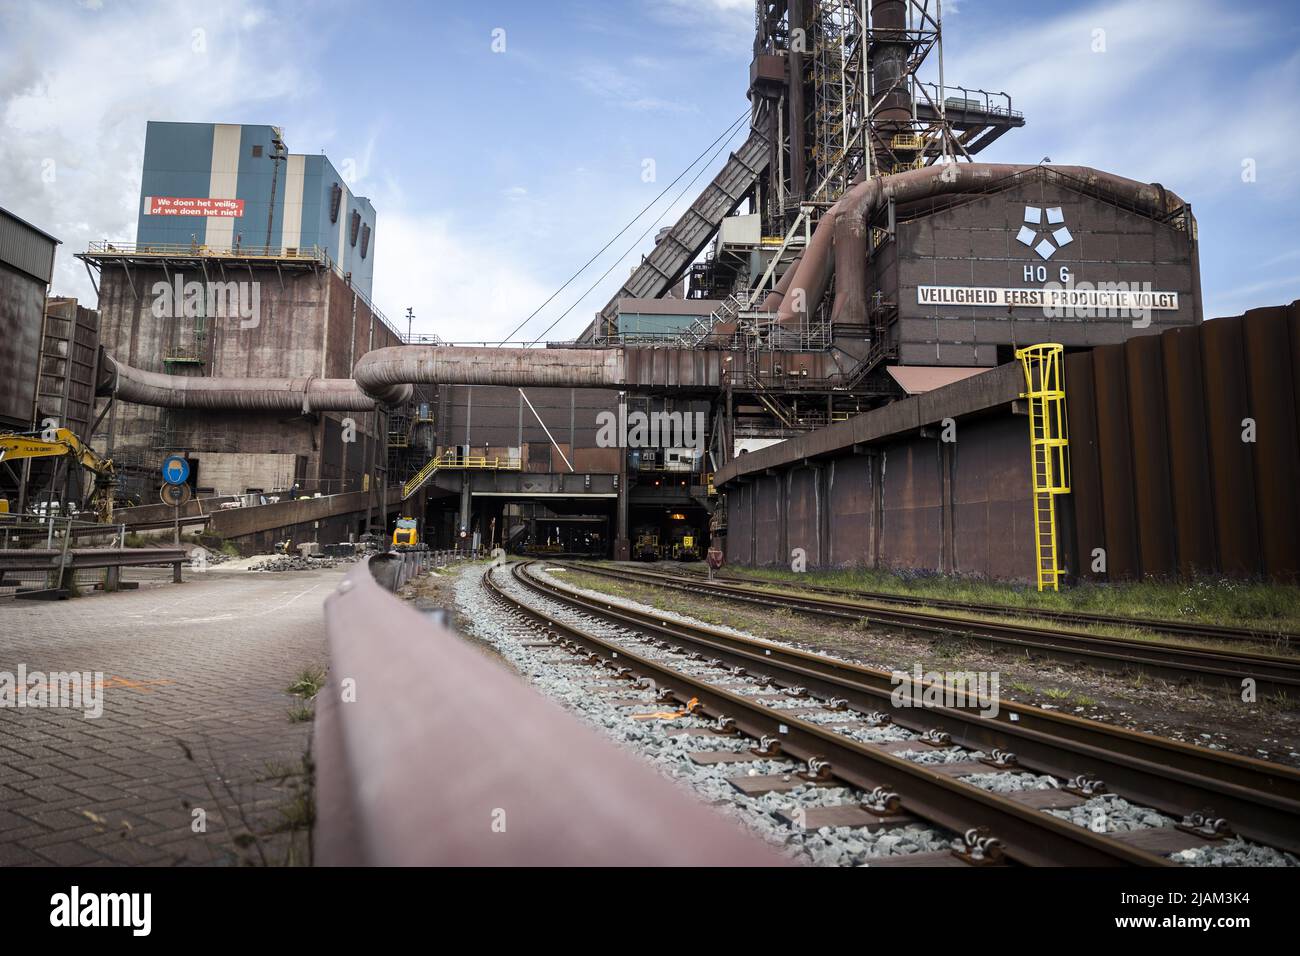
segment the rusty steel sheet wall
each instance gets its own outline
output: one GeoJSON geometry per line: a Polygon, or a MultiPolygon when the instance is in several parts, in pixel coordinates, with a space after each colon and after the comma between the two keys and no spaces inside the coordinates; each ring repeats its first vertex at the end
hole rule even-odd
{"type": "Polygon", "coordinates": [[[943,566],[943,501],[939,442],[932,438],[916,438],[891,445],[885,452],[883,464],[881,531],[881,564],[890,568],[918,570],[940,570],[943,566]]]}
{"type": "Polygon", "coordinates": [[[793,468],[785,473],[786,514],[785,527],[788,554],[792,554],[796,548],[803,551],[809,566],[821,565],[822,561],[821,515],[823,503],[820,491],[820,466],[815,466],[793,468]]]}
{"type": "Polygon", "coordinates": [[[874,476],[876,455],[861,454],[831,460],[828,466],[827,510],[830,516],[825,561],[832,567],[874,564],[875,510],[874,506],[876,485],[874,476]]]}
{"type": "Polygon", "coordinates": [[[983,375],[881,408],[734,460],[722,468],[728,508],[727,558],[731,563],[788,566],[792,548],[804,548],[809,567],[862,567],[936,571],[1000,579],[1030,580],[1034,571],[1028,420],[1015,405],[1024,383],[1019,366],[1005,366],[983,375]],[[957,421],[956,442],[943,442],[943,420],[957,421]]]}
{"type": "Polygon", "coordinates": [[[1300,573],[1300,508],[1295,497],[1300,468],[1300,304],[1260,309],[1224,319],[1067,357],[1066,379],[1073,471],[1071,572],[1084,578],[1117,580],[1207,574],[1295,580],[1300,573]],[[1105,571],[1094,570],[1098,548],[1105,554],[1105,571]],[[1253,421],[1254,441],[1247,439],[1253,421]]]}
{"type": "Polygon", "coordinates": [[[952,450],[950,510],[953,533],[950,571],[992,579],[1027,580],[1034,573],[1032,493],[1027,419],[1020,415],[1003,415],[960,424],[952,450]]]}
{"type": "Polygon", "coordinates": [[[758,479],[753,486],[754,501],[753,509],[754,544],[753,561],[760,565],[784,565],[789,562],[784,547],[784,523],[785,513],[782,480],[779,476],[768,476],[758,479]]]}
{"type": "Polygon", "coordinates": [[[0,427],[11,426],[24,430],[32,424],[37,385],[46,286],[31,276],[0,263],[0,427]]]}
{"type": "Polygon", "coordinates": [[[831,456],[808,464],[800,462],[734,484],[728,492],[727,558],[732,564],[789,565],[793,548],[803,548],[808,567],[864,567],[943,572],[993,579],[1029,580],[1034,574],[1032,501],[1027,417],[1005,410],[1001,413],[960,421],[955,442],[942,442],[939,432],[905,433],[867,448],[848,446],[831,456]]]}

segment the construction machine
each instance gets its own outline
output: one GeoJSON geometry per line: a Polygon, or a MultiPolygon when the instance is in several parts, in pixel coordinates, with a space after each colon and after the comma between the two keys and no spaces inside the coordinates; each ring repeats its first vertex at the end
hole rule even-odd
{"type": "Polygon", "coordinates": [[[99,455],[91,446],[83,442],[70,429],[60,428],[53,431],[20,433],[0,432],[0,462],[11,462],[27,459],[68,457],[69,463],[74,462],[89,472],[93,479],[90,490],[82,504],[83,510],[93,511],[98,521],[107,523],[112,521],[113,502],[116,483],[116,472],[112,461],[99,455]]]}

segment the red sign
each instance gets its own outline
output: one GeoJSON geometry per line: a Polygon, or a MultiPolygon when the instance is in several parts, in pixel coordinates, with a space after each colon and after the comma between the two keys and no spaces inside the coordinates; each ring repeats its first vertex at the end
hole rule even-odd
{"type": "Polygon", "coordinates": [[[162,216],[191,216],[242,217],[244,210],[244,200],[197,197],[190,198],[180,197],[144,197],[144,214],[162,216]]]}

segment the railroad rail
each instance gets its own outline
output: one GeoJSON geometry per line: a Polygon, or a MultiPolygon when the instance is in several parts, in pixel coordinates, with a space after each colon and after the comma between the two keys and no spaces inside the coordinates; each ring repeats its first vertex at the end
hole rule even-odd
{"type": "Polygon", "coordinates": [[[387,592],[428,565],[430,552],[377,556],[355,565],[324,605],[330,664],[328,684],[318,697],[313,749],[316,777],[315,862],[320,865],[779,866],[787,862],[735,825],[692,799],[623,749],[609,742],[424,614],[387,592]]]}
{"type": "MultiPolygon", "coordinates": [[[[1276,643],[1286,645],[1300,643],[1300,635],[1260,628],[1239,627],[1162,619],[1143,619],[1091,612],[960,601],[933,597],[905,595],[888,592],[860,590],[808,583],[770,582],[733,575],[716,573],[713,580],[776,590],[804,591],[872,602],[958,611],[974,614],[1032,618],[1062,623],[1129,628],[1178,637],[1211,640],[1227,643],[1238,642],[1276,643]]],[[[678,573],[682,578],[706,580],[704,573],[683,568],[678,573]]]]}
{"type": "Polygon", "coordinates": [[[1081,631],[1003,622],[968,616],[811,595],[699,579],[686,581],[677,575],[580,563],[570,567],[595,575],[767,607],[784,608],[829,619],[981,641],[1012,649],[1112,670],[1136,670],[1175,681],[1194,680],[1239,691],[1251,680],[1258,695],[1277,694],[1300,701],[1300,659],[1235,649],[1231,651],[1089,634],[1081,631]]]}
{"type": "MultiPolygon", "coordinates": [[[[530,562],[513,565],[510,574],[533,595],[656,641],[735,674],[744,674],[795,696],[815,694],[829,702],[819,709],[844,709],[863,727],[887,721],[922,735],[922,742],[940,742],[996,755],[985,769],[1048,774],[1095,793],[1108,790],[1137,803],[1188,821],[1196,814],[1225,818],[1237,835],[1293,853],[1300,851],[1300,772],[1277,764],[1211,750],[1003,700],[994,715],[984,715],[970,706],[895,705],[895,690],[906,687],[903,704],[921,700],[930,684],[913,685],[909,677],[636,609],[610,599],[594,599],[564,585],[536,578],[530,562]]],[[[1185,832],[1172,827],[1103,836],[1053,816],[1012,796],[983,790],[940,770],[895,756],[879,745],[859,742],[790,711],[775,709],[702,677],[685,674],[509,595],[495,583],[489,568],[483,584],[514,613],[527,615],[551,642],[589,652],[625,679],[645,678],[668,690],[664,699],[698,700],[705,714],[731,720],[739,730],[824,773],[870,793],[880,786],[899,797],[903,811],[959,833],[985,831],[1001,842],[1007,859],[1024,864],[1166,865],[1170,840],[1185,832]]]]}

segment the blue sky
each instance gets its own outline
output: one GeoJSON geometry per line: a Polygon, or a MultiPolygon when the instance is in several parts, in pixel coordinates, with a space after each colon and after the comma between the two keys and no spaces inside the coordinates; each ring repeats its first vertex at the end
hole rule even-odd
{"type": "MultiPolygon", "coordinates": [[[[93,238],[133,238],[145,122],[150,119],[280,124],[293,152],[326,151],[336,164],[355,163],[354,187],[377,207],[375,299],[393,319],[415,308],[417,329],[459,341],[499,338],[531,312],[744,111],[753,14],[751,0],[609,0],[602,2],[371,3],[147,2],[0,3],[0,204],[63,239],[54,292],[94,299],[84,269],[71,255],[93,238]],[[492,51],[495,30],[504,30],[504,52],[492,51]],[[642,179],[647,159],[654,161],[655,182],[642,179]]],[[[1292,3],[1218,0],[1134,0],[1130,2],[949,2],[945,6],[945,73],[949,82],[1010,92],[1029,122],[980,156],[991,161],[1082,164],[1165,185],[1191,202],[1198,219],[1207,317],[1300,298],[1300,181],[1293,169],[1300,132],[1300,14],[1292,3]],[[1241,180],[1244,160],[1254,160],[1255,182],[1241,180]]],[[[634,227],[524,330],[538,335],[569,306],[550,338],[575,335],[616,289],[654,232],[616,265],[654,215],[634,227]],[[608,278],[577,300],[612,265],[608,278]]],[[[663,220],[668,223],[693,197],[693,190],[663,220]]]]}

